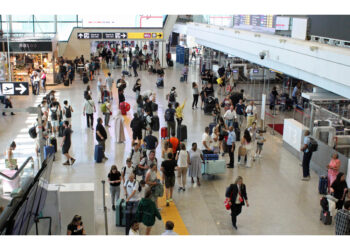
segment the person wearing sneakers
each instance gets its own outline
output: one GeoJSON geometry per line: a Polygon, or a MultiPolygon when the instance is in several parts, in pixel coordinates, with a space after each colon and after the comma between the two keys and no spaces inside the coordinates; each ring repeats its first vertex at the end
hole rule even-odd
{"type": "Polygon", "coordinates": [[[173,201],[172,197],[173,193],[173,189],[175,184],[175,170],[177,170],[179,169],[176,162],[173,158],[173,154],[172,153],[168,153],[168,160],[163,161],[161,165],[161,170],[163,174],[162,177],[162,181],[164,185],[165,182],[166,192],[166,206],[169,206],[169,202],[171,202],[173,201]]]}
{"type": "Polygon", "coordinates": [[[111,100],[113,100],[112,89],[113,83],[114,81],[112,77],[111,78],[111,74],[112,73],[108,72],[108,76],[105,80],[107,87],[108,91],[111,93],[111,100]]]}
{"type": "Polygon", "coordinates": [[[115,211],[115,201],[119,199],[120,195],[120,185],[122,180],[121,175],[121,174],[118,170],[116,165],[112,165],[112,166],[108,175],[108,181],[110,184],[110,189],[112,206],[112,210],[115,211]]]}
{"type": "Polygon", "coordinates": [[[61,144],[62,150],[62,154],[66,156],[67,160],[63,165],[73,165],[75,161],[75,159],[74,158],[70,156],[69,151],[71,144],[71,134],[72,132],[69,126],[69,122],[68,121],[64,121],[63,125],[65,129],[64,130],[63,135],[63,139],[61,144]]]}
{"type": "Polygon", "coordinates": [[[310,131],[306,130],[304,134],[304,144],[300,151],[304,152],[303,155],[302,167],[303,169],[303,176],[302,180],[305,181],[311,180],[310,179],[310,162],[312,157],[312,153],[309,149],[308,146],[310,142],[310,131]]]}
{"type": "Polygon", "coordinates": [[[124,185],[125,183],[129,178],[130,174],[133,174],[134,170],[134,168],[132,166],[132,162],[131,158],[127,158],[126,163],[126,167],[125,165],[122,169],[122,178],[124,185]]]}
{"type": "Polygon", "coordinates": [[[107,139],[107,133],[103,124],[102,118],[98,118],[97,120],[96,133],[96,139],[99,145],[103,147],[103,159],[108,160],[108,159],[105,155],[105,143],[107,139]]]}

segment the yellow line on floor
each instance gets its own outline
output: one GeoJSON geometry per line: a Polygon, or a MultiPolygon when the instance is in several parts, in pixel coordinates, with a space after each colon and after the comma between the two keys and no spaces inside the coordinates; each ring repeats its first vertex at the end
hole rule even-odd
{"type": "MultiPolygon", "coordinates": [[[[173,222],[175,225],[174,231],[180,235],[189,235],[188,231],[177,208],[175,204],[175,202],[171,202],[169,207],[166,206],[166,199],[165,190],[164,193],[163,197],[158,198],[158,205],[161,209],[160,213],[162,217],[162,220],[164,224],[169,220],[173,222]]],[[[130,127],[132,116],[130,111],[127,115],[123,116],[124,118],[124,127],[125,127],[130,138],[132,139],[132,131],[130,127]]],[[[112,90],[114,99],[117,103],[118,98],[117,89],[116,89],[114,84],[113,83],[113,88],[112,90]]],[[[106,77],[109,71],[108,69],[102,69],[106,77]]],[[[161,180],[161,176],[158,170],[157,175],[157,177],[161,180]]]]}

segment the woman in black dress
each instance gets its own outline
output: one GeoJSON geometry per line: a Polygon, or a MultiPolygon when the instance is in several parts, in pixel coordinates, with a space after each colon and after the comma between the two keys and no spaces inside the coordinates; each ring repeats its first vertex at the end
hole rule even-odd
{"type": "Polygon", "coordinates": [[[346,182],[345,179],[345,174],[341,172],[339,173],[338,174],[336,180],[333,182],[330,189],[333,194],[334,197],[338,199],[338,202],[336,203],[336,207],[338,210],[342,209],[347,191],[348,191],[348,187],[346,182]]]}

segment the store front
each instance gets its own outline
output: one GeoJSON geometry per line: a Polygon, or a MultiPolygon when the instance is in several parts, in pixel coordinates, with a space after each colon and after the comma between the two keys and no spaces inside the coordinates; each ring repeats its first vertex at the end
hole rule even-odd
{"type": "Polygon", "coordinates": [[[11,81],[26,81],[30,82],[30,75],[32,71],[38,69],[42,69],[46,72],[47,78],[47,85],[53,85],[54,83],[53,79],[58,69],[55,65],[55,59],[57,56],[57,50],[54,48],[52,40],[46,40],[34,41],[29,41],[20,42],[16,41],[10,41],[9,47],[6,41],[0,41],[0,49],[1,57],[6,61],[2,63],[4,72],[4,79],[11,81]],[[10,66],[9,68],[8,61],[8,47],[10,50],[10,66]]]}

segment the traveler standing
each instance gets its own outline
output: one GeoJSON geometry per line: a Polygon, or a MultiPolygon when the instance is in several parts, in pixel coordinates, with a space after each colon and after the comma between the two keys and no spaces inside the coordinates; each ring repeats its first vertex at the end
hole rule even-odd
{"type": "Polygon", "coordinates": [[[335,216],[335,234],[338,235],[350,235],[350,201],[346,201],[344,205],[344,209],[339,210],[335,216]]]}
{"type": "Polygon", "coordinates": [[[144,198],[142,198],[138,206],[136,215],[136,219],[138,222],[142,222],[147,228],[146,229],[146,235],[150,235],[153,224],[154,226],[155,221],[155,217],[156,217],[160,220],[162,219],[158,209],[157,208],[155,204],[150,198],[151,194],[151,190],[147,190],[144,198]]]}
{"type": "Polygon", "coordinates": [[[202,150],[203,154],[213,154],[213,151],[211,149],[210,144],[213,142],[209,134],[210,130],[210,128],[209,127],[205,127],[205,131],[202,136],[202,150]]]}
{"type": "Polygon", "coordinates": [[[169,160],[166,160],[162,162],[161,166],[161,170],[163,174],[162,177],[163,181],[163,185],[165,182],[166,191],[165,189],[166,195],[166,206],[169,206],[169,203],[173,201],[172,197],[173,193],[173,189],[175,184],[175,170],[178,170],[178,167],[176,162],[173,158],[173,154],[169,152],[168,156],[169,160]]]}
{"type": "Polygon", "coordinates": [[[138,63],[136,57],[134,57],[131,65],[133,69],[134,73],[134,77],[138,77],[137,69],[138,65],[138,63]]]}
{"type": "Polygon", "coordinates": [[[230,126],[229,129],[227,143],[228,151],[230,159],[230,161],[228,165],[228,168],[234,168],[234,155],[235,147],[236,135],[234,129],[233,131],[233,126],[230,126]]]}
{"type": "Polygon", "coordinates": [[[50,111],[49,115],[51,123],[52,128],[52,132],[54,135],[58,132],[59,122],[61,111],[60,105],[59,104],[54,97],[50,106],[49,113],[50,111]]]}
{"type": "Polygon", "coordinates": [[[9,168],[11,170],[18,170],[17,159],[13,158],[13,152],[16,148],[16,144],[15,141],[12,141],[6,152],[6,157],[5,162],[6,168],[9,168]]]}
{"type": "Polygon", "coordinates": [[[130,174],[128,179],[124,184],[124,191],[126,198],[126,235],[128,235],[132,220],[133,215],[137,215],[132,213],[134,206],[136,211],[138,204],[140,200],[139,194],[140,190],[140,185],[136,179],[134,174],[130,174]]]}
{"type": "Polygon", "coordinates": [[[107,98],[106,102],[105,102],[101,105],[101,109],[103,113],[105,120],[105,125],[106,127],[110,127],[109,123],[111,114],[112,113],[111,109],[111,105],[108,99],[107,98]]]}
{"type": "Polygon", "coordinates": [[[137,141],[138,139],[138,144],[141,145],[142,135],[143,122],[142,121],[137,113],[134,113],[134,117],[131,122],[130,124],[130,128],[131,128],[133,133],[132,138],[132,144],[134,144],[136,139],[137,141]]]}
{"type": "Polygon", "coordinates": [[[157,200],[158,200],[158,196],[156,196],[154,191],[152,191],[157,184],[158,186],[157,177],[157,164],[155,163],[151,163],[145,177],[145,182],[149,188],[152,192],[151,193],[150,199],[155,202],[156,206],[157,207],[158,207],[157,200]]]}
{"type": "Polygon", "coordinates": [[[122,169],[122,176],[123,184],[125,184],[127,180],[128,180],[130,175],[133,174],[134,170],[133,166],[132,168],[132,163],[131,158],[127,158],[126,161],[126,167],[125,165],[122,169]]]}
{"type": "Polygon", "coordinates": [[[229,202],[231,206],[231,218],[233,227],[237,230],[237,216],[241,213],[242,207],[246,204],[248,208],[249,206],[246,190],[246,187],[241,176],[238,176],[234,184],[231,184],[227,190],[225,195],[228,200],[229,198],[229,202]]]}
{"type": "Polygon", "coordinates": [[[301,150],[303,153],[304,151],[302,164],[303,170],[303,176],[302,180],[305,181],[311,180],[310,179],[310,162],[312,157],[312,153],[309,148],[310,138],[310,131],[306,130],[304,134],[304,144],[301,150]]]}
{"type": "Polygon", "coordinates": [[[105,143],[107,139],[107,133],[103,125],[102,117],[97,119],[96,134],[96,139],[98,143],[99,146],[102,146],[103,150],[103,159],[108,160],[108,159],[105,155],[105,143]]]}
{"type": "Polygon", "coordinates": [[[201,170],[203,158],[203,156],[199,150],[197,148],[197,143],[192,143],[192,147],[189,153],[190,155],[190,160],[189,169],[188,173],[191,178],[192,185],[194,182],[194,178],[197,178],[197,185],[200,186],[200,178],[202,175],[201,170]]]}
{"type": "Polygon", "coordinates": [[[147,157],[151,151],[156,151],[156,149],[158,145],[158,141],[157,136],[156,138],[153,134],[152,136],[152,130],[150,130],[148,135],[144,138],[144,143],[147,151],[146,152],[147,157]]]}
{"type": "Polygon", "coordinates": [[[188,74],[189,68],[188,70],[188,66],[185,65],[183,68],[182,72],[184,81],[187,83],[188,74]]]}
{"type": "Polygon", "coordinates": [[[183,110],[186,103],[187,98],[186,97],[182,105],[180,106],[178,102],[176,102],[175,107],[175,108],[176,114],[175,112],[177,122],[179,127],[180,125],[181,127],[181,124],[183,120],[183,110]]]}
{"type": "Polygon", "coordinates": [[[114,121],[115,137],[115,142],[120,143],[121,143],[125,142],[124,125],[124,119],[122,115],[120,110],[117,110],[117,115],[113,118],[115,122],[114,121]]]}
{"type": "Polygon", "coordinates": [[[175,155],[179,144],[179,140],[176,136],[175,138],[175,132],[176,131],[172,132],[171,137],[169,139],[169,143],[172,145],[173,155],[175,155]]]}
{"type": "Polygon", "coordinates": [[[64,106],[63,113],[65,120],[69,122],[71,128],[71,122],[72,112],[74,112],[71,106],[69,105],[67,100],[64,101],[64,106]]]}
{"type": "Polygon", "coordinates": [[[243,103],[243,99],[239,99],[239,103],[237,104],[236,105],[235,109],[237,116],[237,117],[239,128],[241,128],[243,124],[245,116],[245,105],[243,103]]]}
{"type": "Polygon", "coordinates": [[[108,76],[105,80],[106,84],[108,88],[108,90],[111,94],[110,93],[111,99],[112,100],[113,100],[113,96],[112,92],[113,84],[114,81],[112,77],[111,78],[111,74],[112,73],[108,72],[108,76]]]}
{"type": "Polygon", "coordinates": [[[112,206],[112,210],[115,211],[115,202],[119,199],[120,195],[120,185],[122,180],[121,175],[121,174],[118,170],[116,165],[112,165],[112,166],[108,175],[108,181],[110,184],[110,189],[112,206]]]}
{"type": "Polygon", "coordinates": [[[192,109],[197,108],[195,109],[199,108],[197,107],[199,96],[199,91],[198,84],[195,82],[193,82],[192,85],[192,90],[193,98],[192,109]]]}
{"type": "Polygon", "coordinates": [[[167,160],[168,158],[168,153],[170,152],[172,153],[173,151],[172,146],[169,141],[165,141],[163,147],[162,152],[162,156],[163,160],[167,160]]]}
{"type": "Polygon", "coordinates": [[[170,138],[170,134],[175,133],[176,129],[175,121],[174,116],[176,112],[175,109],[172,108],[172,104],[170,103],[168,103],[168,109],[166,109],[164,116],[165,120],[167,123],[167,133],[168,138],[170,138]]]}
{"type": "Polygon", "coordinates": [[[143,155],[143,157],[140,163],[139,162],[139,167],[142,172],[142,178],[144,179],[147,172],[150,168],[152,164],[158,165],[157,164],[157,158],[155,156],[155,151],[151,150],[148,156],[147,155],[143,155]]]}
{"type": "Polygon", "coordinates": [[[71,222],[67,227],[67,235],[86,235],[85,229],[84,229],[82,220],[81,216],[77,215],[75,215],[72,220],[71,222]]]}
{"type": "Polygon", "coordinates": [[[72,157],[70,156],[69,151],[71,144],[71,134],[72,132],[69,126],[69,122],[68,121],[64,121],[63,126],[64,126],[63,139],[61,145],[62,149],[62,153],[67,159],[67,161],[62,165],[73,165],[76,160],[72,157]]]}
{"type": "Polygon", "coordinates": [[[252,154],[253,146],[252,140],[250,134],[248,130],[245,130],[241,142],[242,147],[244,147],[246,151],[246,155],[244,157],[244,164],[242,159],[242,161],[241,162],[241,157],[239,154],[238,160],[242,166],[243,165],[246,164],[246,167],[251,167],[252,154]]]}
{"type": "Polygon", "coordinates": [[[94,118],[93,117],[93,113],[97,111],[96,110],[95,105],[93,100],[92,100],[90,95],[87,95],[87,98],[84,105],[83,113],[84,117],[86,114],[87,124],[87,128],[90,128],[90,125],[92,130],[93,130],[93,122],[94,118]]]}
{"type": "Polygon", "coordinates": [[[177,176],[178,182],[178,187],[179,185],[178,191],[182,191],[181,190],[185,191],[186,185],[186,179],[188,167],[190,160],[189,154],[186,149],[186,147],[184,143],[181,143],[180,146],[180,150],[177,154],[175,158],[175,159],[178,163],[178,172],[177,176]]]}
{"type": "Polygon", "coordinates": [[[139,77],[136,81],[135,86],[134,84],[133,90],[136,94],[136,100],[137,100],[141,92],[141,80],[139,77]]]}
{"type": "Polygon", "coordinates": [[[236,111],[234,109],[233,105],[231,105],[229,110],[227,110],[223,117],[226,123],[227,127],[233,126],[234,121],[237,117],[236,115],[236,111]]]}
{"type": "Polygon", "coordinates": [[[247,128],[251,127],[252,123],[257,120],[257,109],[255,105],[254,106],[254,101],[251,101],[249,105],[247,107],[245,112],[247,113],[247,128]]]}
{"type": "Polygon", "coordinates": [[[46,74],[44,70],[42,70],[41,79],[41,86],[44,94],[45,92],[46,94],[46,74]]]}
{"type": "Polygon", "coordinates": [[[334,197],[338,200],[336,204],[336,208],[339,210],[342,209],[344,203],[345,197],[348,191],[348,187],[346,182],[345,179],[345,174],[341,172],[337,174],[337,176],[335,181],[332,184],[330,190],[334,197]]]}
{"type": "Polygon", "coordinates": [[[338,153],[334,153],[330,162],[327,166],[328,170],[328,189],[336,179],[337,175],[338,175],[341,164],[340,160],[339,159],[338,153]]]}

